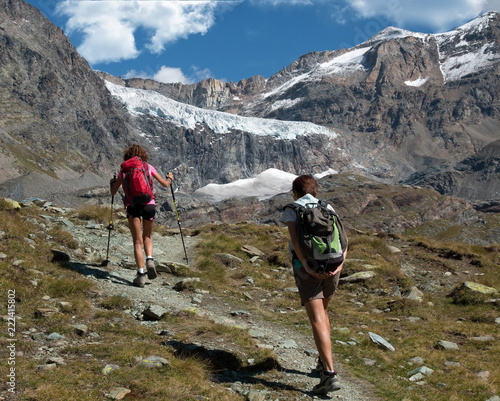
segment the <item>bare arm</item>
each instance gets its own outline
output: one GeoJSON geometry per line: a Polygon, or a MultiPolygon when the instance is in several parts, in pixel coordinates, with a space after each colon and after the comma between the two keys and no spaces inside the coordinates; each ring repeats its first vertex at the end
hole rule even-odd
{"type": "Polygon", "coordinates": [[[172,183],[174,179],[174,177],[172,173],[168,173],[166,176],[166,178],[164,178],[160,175],[157,173],[155,173],[151,175],[164,187],[169,187],[172,183]]]}

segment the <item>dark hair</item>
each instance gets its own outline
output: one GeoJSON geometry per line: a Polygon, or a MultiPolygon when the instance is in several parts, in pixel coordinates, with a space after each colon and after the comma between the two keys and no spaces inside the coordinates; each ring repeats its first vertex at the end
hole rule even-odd
{"type": "Polygon", "coordinates": [[[316,198],[318,190],[318,185],[316,180],[312,176],[308,175],[301,175],[294,180],[292,184],[292,189],[295,193],[301,197],[307,194],[310,194],[316,198]]]}
{"type": "Polygon", "coordinates": [[[137,156],[138,157],[144,162],[148,161],[149,157],[146,150],[140,146],[136,144],[134,144],[125,149],[123,156],[123,160],[125,161],[132,158],[137,156]]]}

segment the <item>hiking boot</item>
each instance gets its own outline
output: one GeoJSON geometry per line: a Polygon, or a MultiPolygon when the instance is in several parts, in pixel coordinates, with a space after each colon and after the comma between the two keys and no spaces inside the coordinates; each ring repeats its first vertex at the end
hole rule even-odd
{"type": "Polygon", "coordinates": [[[154,260],[151,258],[147,258],[146,261],[147,275],[150,280],[154,279],[157,277],[157,273],[155,267],[154,260]]]}
{"type": "Polygon", "coordinates": [[[341,389],[337,376],[336,372],[331,373],[325,372],[327,371],[322,371],[320,377],[320,381],[318,385],[314,386],[313,391],[316,394],[325,394],[331,391],[335,391],[341,389]]]}
{"type": "Polygon", "coordinates": [[[318,373],[318,376],[324,370],[324,366],[322,361],[318,356],[316,366],[314,369],[314,371],[318,373]]]}
{"type": "Polygon", "coordinates": [[[136,286],[142,288],[144,287],[146,280],[146,274],[144,273],[137,273],[137,276],[134,278],[133,283],[136,286]]]}

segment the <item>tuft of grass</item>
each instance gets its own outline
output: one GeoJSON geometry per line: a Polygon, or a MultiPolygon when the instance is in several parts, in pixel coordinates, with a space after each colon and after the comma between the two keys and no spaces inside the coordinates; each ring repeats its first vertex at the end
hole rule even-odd
{"type": "MultiPolygon", "coordinates": [[[[106,207],[98,205],[85,205],[76,210],[76,217],[81,220],[88,221],[95,221],[102,224],[109,224],[110,219],[111,215],[111,211],[110,207],[106,207]]],[[[116,219],[113,213],[113,220],[117,220],[116,219]]]]}
{"type": "Polygon", "coordinates": [[[104,308],[110,310],[121,310],[130,309],[133,305],[133,303],[129,298],[117,295],[113,295],[108,297],[100,302],[100,305],[104,308]]]}

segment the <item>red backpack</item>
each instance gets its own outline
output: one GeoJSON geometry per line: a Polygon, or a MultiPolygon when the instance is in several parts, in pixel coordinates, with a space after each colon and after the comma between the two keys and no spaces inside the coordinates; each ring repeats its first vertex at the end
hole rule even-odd
{"type": "Polygon", "coordinates": [[[134,157],[125,161],[120,165],[123,173],[123,182],[122,186],[125,193],[125,197],[124,202],[126,206],[131,205],[147,204],[154,198],[153,187],[153,182],[151,174],[149,172],[149,167],[147,163],[142,161],[139,157],[134,157]]]}

